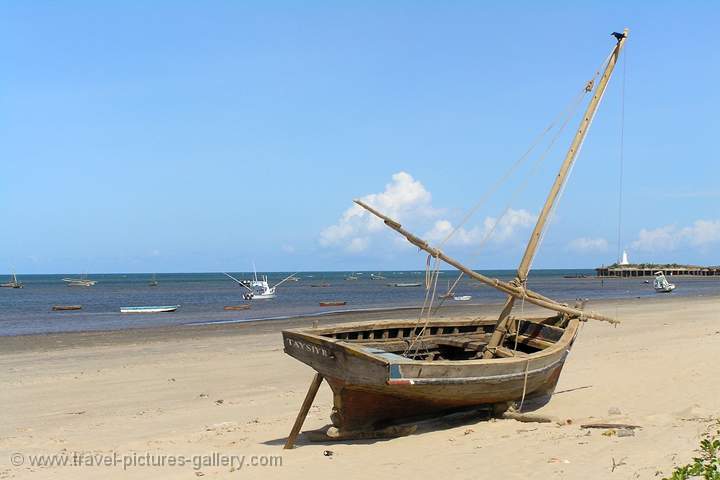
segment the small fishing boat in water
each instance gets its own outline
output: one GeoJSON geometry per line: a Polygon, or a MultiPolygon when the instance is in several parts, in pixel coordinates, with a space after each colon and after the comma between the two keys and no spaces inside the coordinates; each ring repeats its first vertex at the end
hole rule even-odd
{"type": "Polygon", "coordinates": [[[82,305],[54,305],[52,308],[53,311],[73,311],[80,310],[82,309],[82,305]]]}
{"type": "Polygon", "coordinates": [[[669,293],[673,291],[676,287],[676,286],[668,281],[662,271],[657,271],[659,272],[655,272],[655,279],[653,284],[654,288],[657,293],[669,293]]]}
{"type": "Polygon", "coordinates": [[[181,305],[171,305],[169,306],[143,306],[123,307],[119,308],[121,313],[162,313],[175,312],[181,305]]]}
{"type": "Polygon", "coordinates": [[[153,274],[152,279],[148,282],[148,286],[153,287],[155,287],[159,285],[159,283],[156,278],[156,274],[153,274]]]}
{"type": "Polygon", "coordinates": [[[239,285],[240,285],[249,291],[242,295],[244,300],[248,300],[271,299],[275,297],[277,287],[293,278],[297,274],[292,274],[282,280],[276,284],[272,286],[269,285],[267,275],[262,276],[262,279],[258,279],[257,271],[254,271],[254,280],[240,280],[225,272],[222,273],[233,280],[239,285]]]}
{"type": "Polygon", "coordinates": [[[89,287],[93,286],[98,282],[95,280],[86,279],[84,274],[79,278],[63,278],[62,281],[66,283],[67,286],[72,287],[89,287]]]}
{"type": "Polygon", "coordinates": [[[453,296],[453,300],[458,301],[468,301],[472,299],[472,296],[468,295],[464,295],[460,296],[453,296]]]}
{"type": "Polygon", "coordinates": [[[347,302],[345,301],[321,301],[320,300],[319,305],[323,307],[338,306],[343,306],[347,304],[347,302]]]}
{"type": "Polygon", "coordinates": [[[389,284],[389,286],[397,287],[402,288],[415,287],[419,287],[422,285],[419,283],[395,283],[393,284],[389,284]]]}
{"type": "Polygon", "coordinates": [[[251,304],[242,304],[238,305],[225,306],[223,310],[230,311],[236,311],[247,310],[251,308],[251,304]]]}
{"type": "Polygon", "coordinates": [[[16,289],[23,288],[23,283],[19,281],[18,280],[16,274],[13,272],[11,276],[9,281],[6,283],[0,284],[0,287],[7,288],[14,288],[16,289]]]}

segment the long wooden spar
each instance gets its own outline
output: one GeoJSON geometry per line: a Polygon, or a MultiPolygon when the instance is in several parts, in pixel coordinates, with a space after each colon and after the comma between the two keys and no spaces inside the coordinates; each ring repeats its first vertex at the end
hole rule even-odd
{"type": "Polygon", "coordinates": [[[584,319],[592,319],[604,321],[614,324],[620,323],[614,319],[595,312],[577,309],[557,302],[512,282],[506,282],[480,274],[465,266],[453,258],[445,254],[440,250],[431,246],[424,240],[404,229],[401,224],[376,210],[360,200],[353,200],[356,204],[378,217],[389,227],[401,234],[412,244],[425,251],[435,258],[439,259],[461,271],[470,277],[516,298],[523,298],[528,302],[541,307],[584,319]]]}
{"type": "MultiPolygon", "coordinates": [[[[602,76],[577,130],[556,178],[552,186],[532,233],[517,272],[515,283],[521,285],[525,284],[531,265],[538,248],[547,222],[580,150],[602,98],[629,32],[627,27],[622,34],[612,34],[618,39],[610,55],[602,76]]],[[[507,332],[511,313],[516,297],[509,295],[499,317],[492,335],[483,353],[483,358],[492,358],[497,347],[501,345],[507,332]]]]}

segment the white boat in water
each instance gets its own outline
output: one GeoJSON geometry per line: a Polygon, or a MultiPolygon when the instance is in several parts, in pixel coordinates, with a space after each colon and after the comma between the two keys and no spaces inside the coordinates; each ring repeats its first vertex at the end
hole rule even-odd
{"type": "Polygon", "coordinates": [[[67,285],[72,287],[76,286],[85,287],[90,287],[95,285],[98,281],[86,279],[82,277],[80,278],[64,278],[62,279],[67,285]]]}
{"type": "Polygon", "coordinates": [[[676,287],[676,286],[668,281],[662,271],[657,271],[659,272],[655,272],[654,288],[657,293],[669,293],[673,291],[676,287]]]}
{"type": "Polygon", "coordinates": [[[181,305],[171,305],[169,306],[145,306],[125,307],[121,307],[120,310],[121,313],[162,313],[173,312],[177,310],[181,305]]]}
{"type": "Polygon", "coordinates": [[[18,281],[17,277],[15,273],[13,273],[10,278],[10,280],[6,283],[0,284],[0,287],[9,288],[23,288],[23,283],[19,281],[18,281]]]}
{"type": "Polygon", "coordinates": [[[468,301],[472,299],[472,296],[468,295],[463,295],[461,296],[455,296],[454,295],[453,300],[458,301],[468,301]]]}
{"type": "Polygon", "coordinates": [[[227,276],[249,291],[243,295],[243,299],[248,300],[267,299],[271,299],[275,297],[277,287],[294,277],[296,274],[292,274],[273,286],[270,286],[268,282],[268,278],[265,274],[260,280],[255,270],[253,280],[240,280],[225,272],[222,273],[227,276]]]}

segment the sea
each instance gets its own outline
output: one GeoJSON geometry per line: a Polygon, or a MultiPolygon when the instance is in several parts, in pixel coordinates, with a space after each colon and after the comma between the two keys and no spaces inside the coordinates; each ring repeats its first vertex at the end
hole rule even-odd
{"type": "MultiPolygon", "coordinates": [[[[425,296],[425,271],[336,272],[301,272],[296,274],[298,282],[286,282],[279,286],[275,299],[251,300],[251,309],[242,311],[225,311],[224,306],[246,303],[243,299],[244,288],[221,273],[173,273],[157,274],[158,287],[150,287],[151,274],[91,274],[86,277],[98,281],[94,287],[68,287],[62,280],[66,275],[21,275],[18,279],[24,283],[23,289],[0,288],[0,336],[88,331],[106,331],[136,328],[258,321],[299,317],[308,317],[344,311],[368,311],[422,306],[425,296]],[[155,314],[121,314],[121,306],[181,305],[176,312],[155,314]],[[52,311],[52,305],[83,305],[80,311],[52,311]],[[321,301],[345,301],[347,305],[336,307],[320,307],[321,301]],[[421,287],[395,287],[395,283],[420,283],[421,287]],[[384,277],[374,280],[370,273],[384,277]],[[354,273],[356,280],[346,279],[354,273]]],[[[652,278],[602,279],[594,276],[594,270],[533,270],[528,282],[530,288],[553,299],[568,302],[581,298],[591,299],[658,298],[652,287],[652,278]]],[[[669,277],[678,286],[671,296],[711,296],[720,294],[720,277],[669,277]]],[[[453,291],[457,295],[468,295],[473,298],[467,302],[447,301],[453,304],[476,305],[501,303],[505,295],[464,276],[453,291]]],[[[436,293],[445,293],[458,276],[456,271],[441,271],[436,293]]],[[[479,271],[488,276],[509,280],[514,277],[514,270],[479,271]]],[[[293,272],[275,272],[267,275],[272,286],[293,272]]],[[[252,279],[252,273],[232,273],[237,279],[252,279]]]]}

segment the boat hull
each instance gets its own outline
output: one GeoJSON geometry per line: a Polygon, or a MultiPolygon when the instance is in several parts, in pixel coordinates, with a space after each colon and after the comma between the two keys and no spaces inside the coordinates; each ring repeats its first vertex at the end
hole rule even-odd
{"type": "Polygon", "coordinates": [[[322,301],[318,304],[322,307],[345,306],[348,303],[345,301],[322,301]]]}
{"type": "MultiPolygon", "coordinates": [[[[421,416],[434,415],[470,407],[485,407],[504,411],[512,402],[522,403],[525,410],[532,410],[546,403],[552,395],[577,332],[578,320],[571,320],[569,325],[555,338],[555,342],[537,353],[509,358],[457,360],[415,360],[370,346],[312,333],[311,329],[283,331],[285,352],[312,367],[326,379],[334,393],[334,405],[331,417],[333,424],[341,431],[375,430],[421,416]]],[[[393,322],[375,322],[370,327],[375,332],[393,330],[393,322]],[[383,329],[383,323],[390,325],[383,329]]],[[[492,328],[492,321],[485,326],[475,321],[469,325],[488,335],[492,328]]],[[[467,329],[468,325],[449,327],[454,330],[467,329]]],[[[535,342],[544,342],[536,337],[535,342]]]]}
{"type": "Polygon", "coordinates": [[[52,308],[53,311],[72,311],[81,310],[83,306],[79,305],[54,305],[52,308]]]}
{"type": "Polygon", "coordinates": [[[526,394],[523,400],[524,376],[520,375],[516,379],[500,382],[492,379],[478,380],[472,383],[448,383],[391,385],[350,385],[338,379],[325,378],[333,391],[334,405],[331,417],[333,425],[344,431],[371,430],[378,430],[390,425],[425,416],[439,415],[467,408],[485,408],[495,411],[505,411],[512,402],[523,402],[523,411],[530,411],[536,409],[549,402],[558,380],[564,363],[564,359],[549,371],[528,376],[526,394]]]}

